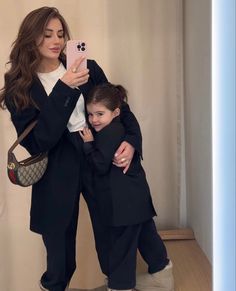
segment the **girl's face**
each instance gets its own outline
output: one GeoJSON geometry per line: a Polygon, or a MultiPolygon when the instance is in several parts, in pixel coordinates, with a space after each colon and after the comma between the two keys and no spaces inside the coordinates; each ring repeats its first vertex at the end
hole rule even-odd
{"type": "Polygon", "coordinates": [[[64,48],[65,43],[64,38],[64,33],[62,25],[59,19],[57,18],[52,18],[48,23],[44,32],[44,33],[37,41],[39,53],[41,54],[42,60],[43,61],[47,61],[52,62],[50,61],[56,60],[57,61],[61,52],[64,48]]]}
{"type": "Polygon", "coordinates": [[[114,117],[118,116],[120,114],[120,110],[121,109],[117,108],[113,111],[110,110],[105,106],[101,103],[89,103],[91,104],[87,104],[87,109],[89,120],[89,122],[91,125],[97,132],[104,128],[106,126],[110,124],[114,117]]]}

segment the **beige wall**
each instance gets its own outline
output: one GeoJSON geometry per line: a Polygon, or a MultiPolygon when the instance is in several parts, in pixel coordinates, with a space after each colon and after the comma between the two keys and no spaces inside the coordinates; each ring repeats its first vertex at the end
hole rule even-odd
{"type": "Polygon", "coordinates": [[[193,229],[198,242],[210,261],[212,261],[212,164],[211,156],[212,152],[211,103],[211,0],[184,0],[184,78],[185,100],[185,122],[186,144],[186,162],[187,166],[186,170],[187,192],[187,223],[193,229]]]}

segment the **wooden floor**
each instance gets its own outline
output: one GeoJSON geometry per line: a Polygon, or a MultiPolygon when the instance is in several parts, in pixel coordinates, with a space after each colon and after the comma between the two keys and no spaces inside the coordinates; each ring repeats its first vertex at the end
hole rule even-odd
{"type": "MultiPolygon", "coordinates": [[[[168,254],[173,263],[174,267],[173,271],[175,280],[175,291],[212,291],[212,269],[210,264],[205,255],[197,244],[196,240],[192,239],[184,240],[178,239],[176,240],[166,240],[165,242],[168,252],[168,254]]],[[[138,273],[146,271],[147,267],[139,255],[138,260],[138,273]]],[[[102,286],[93,290],[100,291],[104,291],[106,290],[105,286],[102,286]]],[[[72,291],[79,290],[77,289],[69,289],[72,291]]]]}
{"type": "Polygon", "coordinates": [[[168,254],[173,262],[174,267],[173,271],[175,280],[175,291],[212,291],[212,268],[208,260],[205,255],[200,248],[195,240],[177,240],[175,241],[166,241],[165,244],[168,250],[168,254]]]}
{"type": "MultiPolygon", "coordinates": [[[[192,240],[169,240],[165,242],[169,257],[173,263],[173,270],[175,282],[175,291],[212,291],[212,269],[211,265],[203,252],[197,243],[193,238],[192,240]]],[[[140,262],[138,270],[140,272],[146,271],[146,267],[140,258],[140,262]]]]}

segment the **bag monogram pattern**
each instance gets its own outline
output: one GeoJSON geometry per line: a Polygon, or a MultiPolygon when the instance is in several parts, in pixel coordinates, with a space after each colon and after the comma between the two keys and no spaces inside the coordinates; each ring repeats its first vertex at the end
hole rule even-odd
{"type": "Polygon", "coordinates": [[[12,153],[12,157],[8,159],[8,176],[10,180],[13,184],[16,184],[25,187],[32,185],[39,181],[42,177],[46,170],[48,162],[48,158],[46,154],[40,154],[19,162],[16,159],[14,154],[12,153]]]}
{"type": "Polygon", "coordinates": [[[21,161],[17,161],[17,160],[13,152],[15,148],[32,129],[36,125],[37,121],[35,121],[31,124],[26,129],[19,137],[8,151],[8,161],[7,170],[10,181],[14,184],[25,187],[29,186],[34,184],[40,180],[44,174],[46,170],[48,162],[48,158],[47,153],[41,153],[30,157],[21,161]]]}
{"type": "Polygon", "coordinates": [[[26,185],[30,185],[37,182],[41,178],[45,171],[47,166],[47,158],[44,158],[44,159],[36,163],[26,166],[19,167],[18,174],[18,178],[21,182],[21,184],[26,185]]]}

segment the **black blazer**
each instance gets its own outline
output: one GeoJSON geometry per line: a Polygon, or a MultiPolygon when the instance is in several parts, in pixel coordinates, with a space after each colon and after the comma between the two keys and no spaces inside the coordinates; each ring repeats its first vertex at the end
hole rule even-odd
{"type": "MultiPolygon", "coordinates": [[[[24,110],[17,111],[11,99],[11,96],[7,96],[6,105],[11,114],[11,118],[18,135],[22,133],[26,126],[37,118],[38,122],[33,130],[23,141],[22,145],[32,154],[48,151],[49,155],[49,160],[47,169],[42,179],[32,187],[31,215],[30,224],[30,229],[35,232],[44,233],[60,232],[65,230],[71,218],[77,195],[81,190],[80,180],[81,168],[82,142],[78,137],[78,133],[70,133],[67,128],[67,123],[82,91],[85,100],[90,90],[96,85],[107,82],[107,78],[101,68],[92,60],[88,60],[88,67],[90,76],[88,82],[77,89],[72,89],[59,79],[48,97],[44,89],[38,78],[35,78],[29,93],[32,98],[39,108],[31,106],[24,110]]],[[[127,129],[127,134],[125,139],[141,152],[141,135],[138,123],[128,107],[124,105],[122,111],[122,121],[127,129]]]]}
{"type": "Polygon", "coordinates": [[[123,169],[117,167],[112,164],[112,160],[115,152],[125,135],[125,130],[118,118],[114,118],[110,124],[98,132],[94,133],[95,139],[93,142],[88,142],[84,143],[84,150],[88,162],[87,173],[87,178],[90,176],[90,185],[92,186],[90,190],[97,204],[99,212],[104,224],[114,226],[129,225],[141,223],[151,218],[156,215],[153,205],[148,184],[146,178],[145,174],[140,161],[140,156],[136,150],[130,166],[126,174],[123,173],[123,169]]]}

